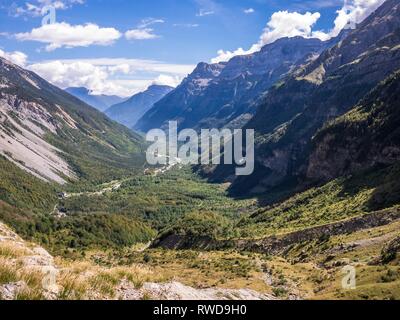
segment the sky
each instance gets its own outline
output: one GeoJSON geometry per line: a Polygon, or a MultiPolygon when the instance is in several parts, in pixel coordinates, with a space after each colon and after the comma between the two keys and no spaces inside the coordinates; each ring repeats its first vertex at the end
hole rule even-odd
{"type": "Polygon", "coordinates": [[[200,62],[216,63],[228,60],[237,54],[252,54],[265,45],[283,37],[301,36],[310,38],[315,37],[325,40],[337,35],[343,27],[349,27],[360,22],[386,0],[21,0],[0,0],[0,55],[23,67],[33,71],[52,83],[62,88],[81,86],[87,87],[95,94],[117,95],[127,97],[145,89],[152,84],[178,85],[200,62]]]}

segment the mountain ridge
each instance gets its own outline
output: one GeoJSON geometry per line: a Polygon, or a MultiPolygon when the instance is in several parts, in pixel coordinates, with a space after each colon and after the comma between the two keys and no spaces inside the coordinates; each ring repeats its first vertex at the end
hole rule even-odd
{"type": "Polygon", "coordinates": [[[143,142],[141,137],[120,125],[112,121],[100,112],[71,95],[49,83],[32,72],[23,69],[2,58],[0,58],[0,70],[1,130],[0,149],[5,156],[20,167],[41,178],[64,183],[70,178],[96,175],[92,168],[95,162],[105,170],[109,166],[116,168],[129,166],[133,159],[138,157],[143,142]],[[86,157],[82,158],[83,153],[86,157]]]}
{"type": "Polygon", "coordinates": [[[222,127],[234,124],[236,128],[248,121],[256,111],[254,107],[256,102],[273,84],[296,66],[305,62],[322,51],[326,45],[331,45],[334,40],[323,42],[318,39],[307,39],[300,37],[283,38],[263,47],[260,52],[249,55],[233,57],[229,62],[213,64],[199,63],[195,69],[175,90],[155,104],[153,108],[141,118],[135,128],[142,131],[146,131],[152,127],[165,127],[168,120],[177,120],[180,128],[222,127]]]}
{"type": "Polygon", "coordinates": [[[153,107],[153,105],[173,90],[173,88],[169,86],[163,85],[151,85],[144,91],[136,94],[124,101],[120,103],[114,104],[110,107],[104,111],[107,116],[116,121],[124,125],[129,128],[133,128],[136,124],[139,119],[148,111],[153,107]]]}
{"type": "Polygon", "coordinates": [[[76,97],[84,102],[89,105],[97,109],[102,112],[103,112],[110,107],[115,104],[120,103],[127,99],[114,95],[92,95],[90,90],[84,87],[70,87],[65,89],[65,91],[76,97]]]}
{"type": "MultiPolygon", "coordinates": [[[[257,113],[244,128],[256,129],[256,170],[253,176],[237,178],[231,189],[233,193],[243,193],[245,189],[255,193],[263,193],[288,183],[296,185],[303,180],[311,147],[311,138],[325,122],[342,115],[350,110],[371,90],[400,67],[400,51],[398,50],[400,42],[400,3],[391,0],[386,2],[337,45],[323,52],[317,59],[298,69],[268,93],[258,108],[257,113]]],[[[221,177],[229,177],[229,168],[220,167],[214,173],[217,180],[221,177]]]]}

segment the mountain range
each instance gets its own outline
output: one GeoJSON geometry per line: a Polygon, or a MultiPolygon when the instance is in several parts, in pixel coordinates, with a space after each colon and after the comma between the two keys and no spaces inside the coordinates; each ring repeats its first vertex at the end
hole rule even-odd
{"type": "Polygon", "coordinates": [[[151,85],[144,91],[134,95],[130,98],[123,102],[112,105],[111,107],[105,110],[105,114],[114,120],[124,125],[129,128],[133,128],[136,124],[139,119],[148,111],[152,108],[154,104],[160,100],[166,95],[174,89],[168,86],[160,85],[151,85]]]}
{"type": "MultiPolygon", "coordinates": [[[[319,178],[316,170],[308,169],[308,167],[320,168],[314,161],[310,164],[311,159],[315,160],[316,148],[324,148],[315,144],[315,136],[327,122],[341,116],[358,106],[359,102],[373,89],[393,73],[400,69],[400,28],[400,6],[398,1],[385,1],[382,6],[339,43],[323,52],[315,59],[297,69],[272,88],[258,106],[256,115],[244,126],[256,130],[256,170],[252,176],[236,178],[230,190],[237,194],[249,193],[261,194],[270,193],[283,188],[287,190],[291,185],[295,189],[301,185],[306,188],[305,176],[311,171],[314,181],[324,176],[337,177],[319,172],[319,178]]],[[[231,168],[221,165],[213,171],[212,179],[233,179],[231,168]]]]}
{"type": "Polygon", "coordinates": [[[347,32],[342,32],[340,36],[329,41],[324,42],[318,39],[306,39],[302,37],[283,38],[265,46],[258,52],[249,55],[237,56],[226,62],[214,64],[200,63],[196,68],[175,90],[155,104],[153,108],[142,117],[134,128],[143,131],[147,131],[152,128],[162,128],[171,120],[177,120],[180,129],[189,128],[220,128],[225,126],[237,128],[246,123],[255,114],[257,102],[269,90],[272,85],[299,66],[305,63],[341,39],[347,32]]]}
{"type": "Polygon", "coordinates": [[[84,87],[72,87],[65,89],[65,91],[76,97],[84,102],[89,105],[103,112],[110,107],[115,104],[122,102],[127,99],[113,95],[109,96],[110,95],[96,95],[92,94],[90,90],[84,87]]]}

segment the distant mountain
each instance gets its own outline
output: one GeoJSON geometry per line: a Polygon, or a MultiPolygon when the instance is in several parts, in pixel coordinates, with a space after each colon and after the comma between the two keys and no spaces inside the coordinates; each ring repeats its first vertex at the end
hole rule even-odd
{"type": "MultiPolygon", "coordinates": [[[[142,148],[143,142],[140,137],[124,127],[112,121],[105,115],[64,91],[52,85],[34,73],[23,69],[0,57],[0,154],[20,168],[43,180],[63,183],[79,178],[86,180],[95,181],[113,177],[123,172],[131,172],[136,164],[142,164],[142,148]]],[[[3,175],[0,171],[0,180],[3,175]]]]}
{"type": "Polygon", "coordinates": [[[157,85],[153,85],[143,92],[136,94],[127,100],[121,103],[116,104],[107,109],[105,112],[110,118],[130,128],[134,127],[139,119],[148,111],[153,107],[153,105],[174,89],[174,88],[167,86],[157,85]]]}
{"type": "MultiPolygon", "coordinates": [[[[379,163],[379,152],[397,153],[397,146],[392,150],[389,142],[386,149],[379,149],[374,155],[366,156],[375,149],[371,139],[361,152],[351,150],[352,146],[357,146],[357,141],[351,141],[351,137],[341,136],[347,132],[352,135],[352,128],[335,128],[342,133],[334,136],[327,131],[324,135],[317,133],[330,121],[347,113],[354,108],[359,106],[359,102],[368,98],[367,94],[384,80],[400,68],[400,4],[398,0],[388,0],[337,45],[323,52],[318,58],[295,71],[267,94],[254,117],[244,128],[256,129],[256,170],[252,176],[235,178],[229,166],[220,166],[213,171],[212,177],[216,180],[229,178],[234,180],[230,190],[235,194],[253,193],[264,194],[280,190],[300,187],[310,182],[306,177],[313,181],[329,179],[358,167],[357,161],[373,162],[379,163]],[[329,145],[335,141],[339,142],[336,147],[329,145]],[[315,138],[319,142],[317,148],[315,138]]],[[[356,122],[367,116],[366,112],[353,113],[356,122]]],[[[371,133],[358,134],[359,138],[371,133]]],[[[393,94],[387,93],[387,98],[391,98],[393,94]]],[[[380,103],[378,98],[374,103],[380,103]]],[[[382,127],[382,133],[387,130],[382,127]]],[[[367,127],[372,124],[364,123],[367,127]]]]}
{"type": "Polygon", "coordinates": [[[317,39],[305,39],[301,37],[279,39],[273,43],[263,47],[261,51],[250,55],[238,56],[225,63],[212,64],[200,63],[194,71],[172,92],[167,96],[159,101],[138,123],[135,128],[144,131],[157,127],[163,127],[170,120],[178,120],[180,128],[205,128],[229,126],[240,127],[250,119],[256,110],[256,103],[270,88],[274,84],[286,74],[298,66],[305,63],[310,59],[316,56],[328,47],[334,45],[333,41],[323,42],[317,39]]]}
{"type": "Polygon", "coordinates": [[[71,87],[64,90],[66,91],[79,99],[102,112],[109,108],[109,107],[113,105],[121,102],[126,99],[117,96],[99,95],[92,95],[90,91],[86,88],[82,87],[71,87]]]}

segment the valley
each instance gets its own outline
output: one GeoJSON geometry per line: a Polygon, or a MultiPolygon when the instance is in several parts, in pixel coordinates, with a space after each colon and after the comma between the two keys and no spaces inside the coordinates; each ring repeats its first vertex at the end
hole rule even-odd
{"type": "MultiPolygon", "coordinates": [[[[250,54],[234,57],[227,62],[201,63],[175,88],[154,84],[125,100],[115,95],[96,95],[89,89],[77,87],[62,90],[31,71],[0,57],[0,299],[13,300],[370,300],[400,300],[400,5],[398,0],[387,0],[352,30],[344,30],[328,40],[297,36],[281,38],[250,54]],[[233,165],[185,165],[173,155],[157,155],[177,160],[166,166],[152,166],[145,162],[148,144],[142,133],[154,127],[164,129],[169,121],[177,120],[179,128],[191,128],[195,134],[202,128],[250,129],[255,131],[255,170],[251,175],[237,176],[233,165]]],[[[229,151],[219,148],[222,156],[229,151]]]]}
{"type": "MultiPolygon", "coordinates": [[[[396,205],[381,214],[389,220],[368,224],[358,221],[353,228],[337,233],[330,231],[281,246],[276,241],[272,242],[272,250],[256,246],[258,235],[266,235],[265,231],[253,232],[252,222],[266,210],[259,207],[257,199],[232,199],[227,196],[227,185],[210,185],[203,179],[192,173],[190,167],[183,167],[155,176],[143,176],[124,179],[119,188],[111,188],[119,184],[114,181],[98,187],[98,191],[76,194],[57,200],[64,216],[54,218],[61,226],[63,220],[69,221],[51,237],[43,238],[45,232],[37,231],[34,237],[55,256],[54,267],[61,269],[57,279],[58,293],[53,293],[52,298],[61,299],[189,299],[263,299],[399,299],[400,269],[396,256],[383,264],[382,260],[389,243],[398,237],[400,214],[391,214],[400,210],[396,205]],[[88,242],[84,233],[95,234],[94,225],[102,220],[92,220],[91,224],[70,226],[72,217],[99,216],[106,212],[108,216],[119,215],[137,219],[151,227],[152,232],[147,239],[135,239],[131,242],[124,242],[122,231],[117,229],[118,237],[110,234],[99,248],[99,240],[88,242]],[[353,265],[357,271],[357,290],[346,290],[341,287],[342,268],[347,265],[353,265]],[[183,247],[165,246],[152,240],[174,234],[190,239],[183,247]],[[225,243],[219,246],[209,244],[213,242],[225,243]],[[227,245],[237,241],[238,246],[227,245]],[[74,240],[73,244],[62,237],[74,240]],[[145,241],[153,241],[152,247],[145,241]],[[244,238],[256,240],[234,240],[244,238]]],[[[0,258],[9,262],[10,258],[20,259],[20,245],[9,241],[2,235],[0,239],[0,258]]],[[[306,231],[309,225],[306,221],[289,219],[297,224],[296,228],[285,229],[280,222],[270,233],[279,238],[278,232],[289,235],[292,230],[306,231]]],[[[40,285],[32,280],[23,288],[28,299],[36,295],[44,298],[40,285]]],[[[13,283],[26,283],[23,270],[6,279],[3,266],[1,280],[14,279],[13,283]]],[[[323,196],[323,189],[302,201],[306,207],[323,196]]],[[[344,217],[333,215],[316,224],[329,224],[340,220],[344,217]]],[[[362,213],[363,203],[368,202],[368,196],[364,196],[364,200],[353,207],[358,216],[362,213]]],[[[329,200],[313,210],[322,210],[333,203],[329,200]]],[[[0,292],[4,292],[4,284],[0,288],[0,292]]]]}

